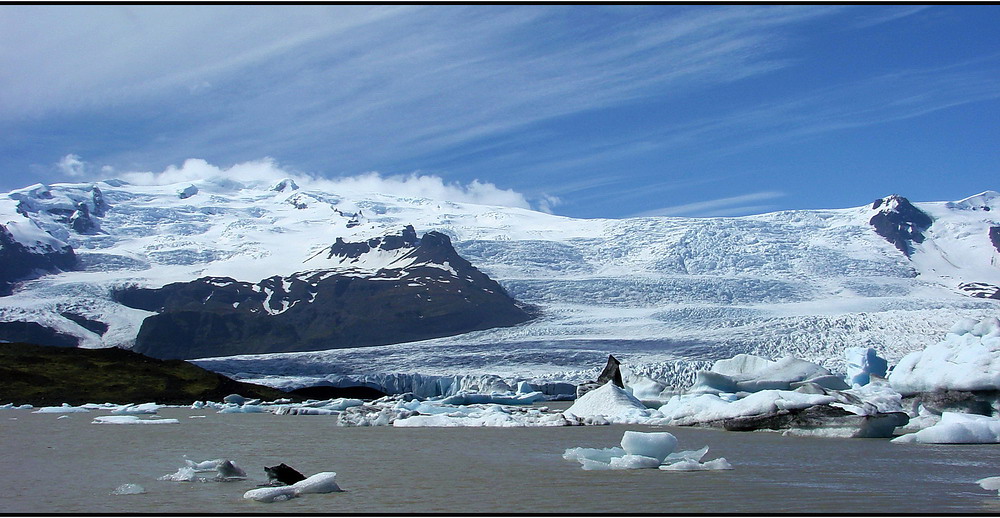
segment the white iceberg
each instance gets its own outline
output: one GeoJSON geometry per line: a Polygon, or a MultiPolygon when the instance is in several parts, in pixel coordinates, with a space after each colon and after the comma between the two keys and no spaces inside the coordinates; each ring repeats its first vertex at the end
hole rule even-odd
{"type": "Polygon", "coordinates": [[[990,490],[994,490],[998,491],[998,496],[1000,496],[1000,476],[996,477],[990,477],[981,479],[976,481],[983,489],[990,490]]]}
{"type": "Polygon", "coordinates": [[[677,442],[677,438],[668,432],[646,432],[626,431],[623,436],[620,447],[600,449],[592,448],[572,448],[565,450],[563,457],[568,460],[577,460],[584,470],[609,470],[654,469],[681,471],[697,471],[727,469],[733,468],[723,457],[703,464],[700,459],[707,453],[708,447],[693,451],[674,452],[677,442]]]}
{"type": "Polygon", "coordinates": [[[574,402],[564,413],[580,418],[603,416],[607,420],[614,423],[629,424],[641,423],[646,424],[654,424],[649,420],[653,413],[643,403],[623,389],[616,386],[611,381],[604,385],[588,392],[574,402]]]}
{"type": "Polygon", "coordinates": [[[1000,418],[970,414],[965,414],[953,412],[944,412],[937,424],[923,429],[917,432],[900,436],[890,441],[896,443],[954,444],[989,444],[1000,443],[1000,418]]]}
{"type": "Polygon", "coordinates": [[[806,383],[813,383],[828,389],[840,390],[850,388],[841,377],[832,375],[830,371],[820,365],[793,357],[787,356],[775,361],[747,354],[738,354],[732,358],[720,360],[714,363],[709,371],[697,371],[695,384],[690,388],[689,393],[707,393],[712,394],[746,392],[757,392],[765,390],[790,390],[796,388],[795,384],[806,383]]]}
{"type": "Polygon", "coordinates": [[[888,380],[892,387],[904,395],[948,390],[957,391],[1000,391],[1000,319],[988,318],[979,322],[971,319],[962,320],[954,325],[943,341],[903,357],[888,376],[888,380]]]}
{"type": "Polygon", "coordinates": [[[262,502],[269,503],[286,500],[304,494],[327,493],[343,491],[335,481],[336,472],[320,472],[289,486],[267,487],[250,490],[243,494],[244,499],[251,499],[262,502]]]}
{"type": "Polygon", "coordinates": [[[111,414],[120,415],[147,414],[156,414],[162,406],[154,403],[145,403],[143,404],[128,404],[111,410],[111,414]]]}
{"type": "Polygon", "coordinates": [[[56,406],[42,407],[32,412],[33,413],[49,414],[68,413],[82,413],[89,412],[88,409],[80,407],[74,407],[65,403],[60,406],[56,406]]]}
{"type": "Polygon", "coordinates": [[[130,425],[151,425],[174,424],[179,424],[178,419],[142,419],[137,416],[131,415],[114,415],[112,416],[98,416],[93,419],[92,424],[107,424],[130,425]]]}
{"type": "Polygon", "coordinates": [[[683,395],[674,396],[664,405],[659,408],[659,412],[673,425],[690,425],[740,417],[773,413],[783,410],[803,409],[816,405],[828,404],[837,401],[837,397],[820,394],[811,394],[785,390],[765,390],[734,401],[726,397],[713,394],[683,395]]]}
{"type": "Polygon", "coordinates": [[[657,465],[663,462],[665,458],[673,452],[677,444],[677,440],[675,436],[667,432],[649,432],[625,431],[622,438],[621,443],[622,448],[630,455],[640,455],[657,459],[657,465]]]}

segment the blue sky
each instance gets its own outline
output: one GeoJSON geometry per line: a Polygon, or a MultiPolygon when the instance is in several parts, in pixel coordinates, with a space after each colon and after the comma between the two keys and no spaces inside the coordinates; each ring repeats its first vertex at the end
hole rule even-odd
{"type": "Polygon", "coordinates": [[[2,5],[0,17],[0,189],[9,190],[37,182],[82,181],[137,172],[160,172],[196,157],[220,168],[270,158],[283,170],[333,179],[377,172],[382,178],[417,174],[461,191],[475,180],[519,193],[534,207],[573,217],[623,217],[639,215],[732,216],[786,209],[851,207],[894,192],[916,201],[954,200],[1000,186],[1000,5],[556,6],[236,6],[2,5]]]}

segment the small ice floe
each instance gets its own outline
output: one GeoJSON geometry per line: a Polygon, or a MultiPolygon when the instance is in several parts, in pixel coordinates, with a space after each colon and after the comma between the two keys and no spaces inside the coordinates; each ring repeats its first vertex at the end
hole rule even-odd
{"type": "Polygon", "coordinates": [[[142,494],[147,492],[141,485],[129,483],[127,483],[119,486],[109,494],[116,495],[129,495],[142,494]]]}
{"type": "Polygon", "coordinates": [[[266,503],[282,501],[297,497],[304,494],[328,493],[343,491],[336,482],[336,472],[320,472],[291,485],[274,487],[267,487],[250,490],[244,494],[244,498],[266,503]]]}
{"type": "Polygon", "coordinates": [[[188,417],[190,418],[188,419],[200,419],[205,418],[208,416],[200,415],[193,415],[188,417]]]}
{"type": "Polygon", "coordinates": [[[178,482],[192,482],[196,480],[204,481],[206,479],[199,479],[196,472],[193,468],[185,466],[178,469],[175,473],[162,476],[158,478],[158,480],[178,482]]]}
{"type": "Polygon", "coordinates": [[[568,460],[577,460],[585,470],[659,469],[663,470],[682,471],[727,470],[733,468],[723,457],[702,464],[701,460],[708,450],[708,446],[695,451],[673,452],[677,444],[677,438],[668,432],[646,432],[626,431],[621,441],[621,447],[599,449],[593,448],[570,448],[564,452],[563,457],[568,460]]]}
{"type": "Polygon", "coordinates": [[[90,412],[86,408],[69,406],[71,405],[65,403],[60,406],[56,406],[42,407],[31,413],[49,414],[70,413],[79,413],[90,412]]]}
{"type": "Polygon", "coordinates": [[[1000,443],[1000,418],[979,415],[950,412],[944,412],[937,423],[924,429],[895,438],[890,442],[897,443],[956,444],[989,444],[1000,443]]]}
{"type": "Polygon", "coordinates": [[[7,403],[9,404],[0,405],[0,410],[27,410],[32,409],[35,407],[29,404],[15,405],[12,403],[7,403]]]}
{"type": "Polygon", "coordinates": [[[133,415],[156,414],[162,406],[154,403],[145,403],[143,404],[128,404],[111,410],[111,413],[117,415],[133,415]]]}
{"type": "Polygon", "coordinates": [[[983,489],[990,490],[994,490],[998,491],[998,496],[1000,496],[1000,476],[996,477],[990,477],[981,479],[976,481],[983,489]]]}
{"type": "Polygon", "coordinates": [[[69,419],[69,416],[67,415],[61,415],[56,419],[69,419]]]}
{"type": "Polygon", "coordinates": [[[182,482],[203,482],[211,480],[218,481],[230,481],[247,479],[246,472],[235,463],[227,459],[218,459],[196,462],[185,458],[184,460],[186,465],[180,468],[175,473],[162,476],[159,480],[182,482]],[[215,473],[215,477],[199,477],[198,473],[215,473]]]}
{"type": "Polygon", "coordinates": [[[112,416],[99,416],[94,418],[91,424],[106,424],[129,425],[151,425],[174,424],[179,424],[178,419],[141,419],[140,417],[132,415],[114,415],[112,416]]]}

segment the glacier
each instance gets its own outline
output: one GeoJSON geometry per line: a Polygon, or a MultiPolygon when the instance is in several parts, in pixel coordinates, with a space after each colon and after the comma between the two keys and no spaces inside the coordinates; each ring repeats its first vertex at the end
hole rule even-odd
{"type": "Polygon", "coordinates": [[[594,379],[609,352],[628,365],[632,375],[663,381],[666,391],[680,391],[694,384],[696,372],[740,353],[775,359],[793,355],[841,375],[851,369],[843,353],[848,348],[874,349],[893,366],[908,354],[943,340],[956,319],[982,320],[997,315],[1000,301],[973,295],[959,286],[972,282],[1000,287],[1000,253],[990,241],[990,230],[1000,225],[1000,194],[990,191],[959,201],[913,203],[933,220],[908,257],[872,229],[869,220],[879,211],[870,204],[846,209],[792,210],[732,218],[651,217],[620,219],[575,219],[519,208],[479,205],[364,191],[359,187],[329,193],[312,187],[307,178],[282,183],[210,178],[176,184],[142,185],[115,180],[31,186],[0,196],[0,220],[16,229],[42,229],[24,233],[33,243],[68,244],[76,252],[79,268],[23,280],[0,303],[0,322],[32,321],[74,338],[81,347],[132,347],[140,325],[152,312],[126,307],[109,295],[125,285],[153,288],[207,276],[227,277],[246,282],[327,266],[321,252],[339,238],[351,243],[385,235],[407,225],[448,235],[459,254],[496,281],[516,299],[539,308],[539,316],[524,324],[402,344],[298,353],[258,354],[196,359],[194,363],[237,379],[289,389],[316,384],[377,386],[391,393],[411,391],[430,396],[458,394],[461,386],[499,377],[509,388],[524,380],[539,388],[594,379]],[[85,215],[94,225],[78,223],[85,215]]]}

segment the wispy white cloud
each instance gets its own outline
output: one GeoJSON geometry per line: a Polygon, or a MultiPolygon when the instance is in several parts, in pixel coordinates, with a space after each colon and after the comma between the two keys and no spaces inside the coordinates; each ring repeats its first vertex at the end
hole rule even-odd
{"type": "Polygon", "coordinates": [[[741,195],[714,199],[672,206],[646,211],[632,215],[636,217],[661,216],[676,216],[699,217],[737,215],[756,213],[773,207],[769,205],[759,204],[755,202],[777,199],[786,195],[782,192],[772,191],[762,191],[741,195]]]}
{"type": "MultiPolygon", "coordinates": [[[[533,208],[524,195],[509,189],[501,189],[492,183],[475,180],[465,184],[444,181],[440,176],[416,174],[385,176],[375,172],[331,179],[320,178],[284,168],[271,158],[238,163],[229,167],[219,167],[201,159],[188,159],[179,166],[170,166],[161,172],[124,172],[117,175],[121,179],[138,185],[167,185],[205,180],[222,182],[231,185],[235,182],[251,187],[267,186],[286,178],[291,178],[303,188],[311,188],[334,192],[376,193],[436,200],[527,208],[533,208]]],[[[553,198],[541,200],[538,208],[548,209],[559,200],[553,198]]]]}
{"type": "Polygon", "coordinates": [[[87,174],[85,161],[84,163],[79,156],[75,154],[66,154],[60,161],[56,163],[56,168],[65,175],[71,178],[79,178],[84,176],[87,174]]]}
{"type": "Polygon", "coordinates": [[[932,6],[924,5],[893,5],[889,6],[865,6],[862,11],[864,14],[854,24],[854,28],[866,28],[891,22],[917,14],[930,8],[932,6]]]}

